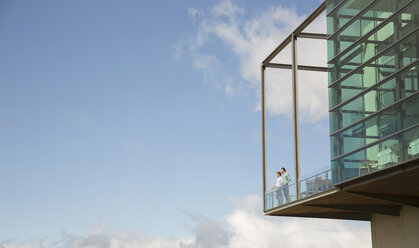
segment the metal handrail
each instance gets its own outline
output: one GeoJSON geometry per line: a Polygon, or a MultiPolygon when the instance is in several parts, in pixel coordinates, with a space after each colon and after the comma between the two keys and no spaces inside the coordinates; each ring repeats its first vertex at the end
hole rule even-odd
{"type": "Polygon", "coordinates": [[[332,174],[331,174],[334,169],[330,168],[323,168],[323,170],[312,175],[306,176],[286,185],[287,189],[284,190],[284,184],[280,187],[265,193],[265,210],[272,209],[309,196],[317,194],[330,189],[333,187],[332,180],[332,174]],[[305,191],[301,192],[301,191],[297,194],[293,188],[297,182],[300,188],[305,188],[305,191]]]}

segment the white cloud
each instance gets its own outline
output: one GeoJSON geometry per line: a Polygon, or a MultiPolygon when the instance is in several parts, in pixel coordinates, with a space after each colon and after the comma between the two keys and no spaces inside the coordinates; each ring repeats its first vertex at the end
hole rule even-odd
{"type": "MultiPolygon", "coordinates": [[[[368,223],[359,223],[344,221],[317,219],[287,218],[281,217],[260,216],[260,211],[252,211],[246,206],[245,208],[236,208],[231,215],[226,218],[232,233],[232,237],[229,243],[229,247],[235,248],[266,247],[284,247],[288,248],[301,247],[330,247],[332,243],[334,247],[371,247],[370,232],[368,223]]],[[[247,199],[247,206],[252,205],[256,201],[247,199]]],[[[247,196],[254,198],[254,196],[247,196]]]]}
{"type": "MultiPolygon", "coordinates": [[[[232,0],[223,0],[218,3],[207,13],[203,14],[197,26],[196,34],[187,42],[182,43],[187,47],[193,59],[194,66],[204,71],[211,70],[211,74],[218,73],[214,80],[219,85],[224,85],[222,88],[228,96],[237,92],[235,88],[245,88],[256,92],[259,102],[260,65],[264,58],[307,17],[299,15],[294,9],[282,6],[272,7],[253,17],[246,16],[246,10],[234,4],[232,0]],[[238,74],[234,84],[225,79],[230,72],[223,72],[211,66],[201,66],[208,63],[208,58],[216,62],[219,68],[223,66],[222,59],[218,57],[219,53],[204,51],[214,40],[221,41],[229,50],[238,61],[238,74]]],[[[327,116],[327,74],[311,72],[299,74],[299,89],[301,120],[307,122],[316,122],[327,116]]],[[[291,74],[290,70],[269,69],[267,77],[267,109],[270,115],[288,115],[291,111],[291,74]]],[[[300,64],[326,66],[326,41],[300,40],[298,44],[298,51],[300,64]]],[[[311,32],[326,33],[326,18],[323,16],[309,26],[311,32]]],[[[290,63],[290,51],[286,48],[275,61],[280,61],[284,63],[290,63]]],[[[194,9],[189,11],[194,18],[198,10],[194,9]]],[[[178,43],[176,54],[180,54],[178,43]]],[[[259,104],[255,103],[256,109],[260,109],[259,104]]]]}
{"type": "Polygon", "coordinates": [[[46,247],[71,248],[149,248],[269,248],[285,248],[308,247],[317,248],[330,247],[333,243],[333,247],[342,248],[350,247],[365,248],[371,247],[371,239],[369,223],[365,222],[354,222],[333,220],[317,219],[290,218],[263,216],[260,208],[261,202],[257,195],[249,195],[243,198],[232,198],[231,200],[235,205],[234,211],[225,217],[226,225],[196,214],[189,216],[195,224],[191,230],[191,235],[185,238],[169,239],[161,237],[152,237],[125,230],[107,231],[102,228],[80,235],[63,234],[61,240],[50,242],[43,240],[20,242],[9,240],[0,243],[0,248],[42,248],[46,247]]]}
{"type": "Polygon", "coordinates": [[[205,14],[201,11],[195,8],[188,8],[188,12],[192,18],[196,18],[194,17],[203,15],[205,14]]]}

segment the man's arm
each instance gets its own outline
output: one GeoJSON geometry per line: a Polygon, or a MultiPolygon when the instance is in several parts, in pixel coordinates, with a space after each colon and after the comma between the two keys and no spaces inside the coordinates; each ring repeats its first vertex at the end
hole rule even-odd
{"type": "Polygon", "coordinates": [[[291,180],[290,176],[287,174],[289,173],[287,173],[282,183],[283,184],[288,184],[291,180]]]}
{"type": "Polygon", "coordinates": [[[291,176],[290,178],[289,174],[287,174],[287,182],[288,184],[291,180],[291,176]]]}

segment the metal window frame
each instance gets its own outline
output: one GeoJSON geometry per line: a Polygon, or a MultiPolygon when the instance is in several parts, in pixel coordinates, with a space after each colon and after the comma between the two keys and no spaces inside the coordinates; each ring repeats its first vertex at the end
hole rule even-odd
{"type": "Polygon", "coordinates": [[[416,124],[406,128],[393,133],[382,138],[373,142],[358,148],[354,150],[344,154],[342,154],[332,159],[331,160],[331,161],[335,161],[343,157],[345,157],[353,154],[362,150],[364,150],[381,142],[387,139],[400,134],[408,131],[417,127],[419,127],[419,123],[416,123],[416,124]]]}
{"type": "Polygon", "coordinates": [[[419,91],[416,91],[416,92],[403,98],[398,100],[386,107],[374,112],[374,113],[359,120],[349,125],[334,132],[329,135],[329,137],[335,136],[337,134],[345,131],[357,125],[362,122],[374,117],[379,114],[393,107],[398,104],[407,100],[419,94],[419,91]]]}
{"type": "Polygon", "coordinates": [[[334,111],[338,108],[343,106],[351,102],[355,99],[362,95],[364,95],[375,88],[379,86],[380,86],[393,78],[398,76],[406,70],[408,70],[415,66],[419,61],[419,59],[417,59],[404,67],[394,72],[385,78],[373,85],[364,89],[364,90],[350,98],[337,105],[329,110],[329,112],[333,112],[334,111]]]}
{"type": "Polygon", "coordinates": [[[297,58],[297,38],[320,39],[327,40],[327,34],[307,33],[302,32],[310,24],[321,14],[326,10],[326,1],[325,1],[312,13],[290,34],[266,57],[261,64],[261,97],[262,137],[262,179],[263,185],[262,189],[263,197],[263,210],[266,211],[266,202],[265,198],[267,189],[266,170],[266,103],[265,90],[266,68],[291,69],[292,71],[292,95],[293,117],[293,127],[294,159],[295,187],[297,199],[300,191],[298,182],[300,175],[299,141],[299,124],[298,101],[298,70],[303,70],[323,72],[327,72],[329,68],[325,67],[303,65],[298,65],[297,58]],[[285,64],[271,63],[272,60],[286,47],[291,43],[292,49],[292,64],[285,64]]]}
{"type": "MultiPolygon", "coordinates": [[[[417,93],[418,92],[411,94],[399,99],[391,104],[383,108],[373,112],[375,113],[373,114],[365,117],[361,119],[356,122],[350,124],[350,125],[346,126],[334,131],[328,136],[333,136],[338,133],[341,132],[345,131],[350,128],[369,118],[371,118],[375,115],[381,113],[379,112],[384,111],[389,108],[397,104],[402,101],[411,97],[417,93]]],[[[398,71],[392,74],[388,77],[378,83],[373,85],[362,92],[356,95],[357,96],[364,95],[366,94],[374,88],[378,86],[380,86],[385,83],[389,80],[393,79],[393,78],[398,76],[403,72],[408,69],[411,69],[415,64],[419,62],[419,60],[417,60],[412,63],[398,71]]],[[[329,113],[331,112],[330,110],[329,113]]]]}
{"type": "Polygon", "coordinates": [[[381,56],[404,41],[408,39],[417,32],[419,31],[419,27],[417,27],[413,30],[412,30],[407,34],[390,45],[366,61],[362,63],[357,67],[353,69],[347,74],[331,83],[328,87],[329,88],[335,87],[337,85],[348,78],[353,75],[356,71],[361,69],[381,56]]]}
{"type": "Polygon", "coordinates": [[[326,16],[329,17],[331,15],[346,2],[349,0],[341,0],[329,13],[328,12],[326,16]]]}
{"type": "Polygon", "coordinates": [[[411,5],[417,0],[412,0],[388,17],[387,16],[386,20],[379,24],[368,32],[360,37],[359,39],[349,46],[342,51],[341,51],[328,61],[328,64],[330,64],[335,60],[340,57],[347,52],[363,41],[367,39],[369,36],[377,31],[382,27],[387,24],[390,20],[401,12],[412,6],[411,5]]]}
{"type": "Polygon", "coordinates": [[[374,0],[363,9],[360,12],[353,16],[351,18],[348,22],[344,24],[332,33],[327,39],[329,40],[331,39],[339,33],[340,33],[350,25],[357,20],[358,20],[358,16],[359,17],[369,10],[371,6],[372,6],[379,1],[376,0],[374,0]]]}

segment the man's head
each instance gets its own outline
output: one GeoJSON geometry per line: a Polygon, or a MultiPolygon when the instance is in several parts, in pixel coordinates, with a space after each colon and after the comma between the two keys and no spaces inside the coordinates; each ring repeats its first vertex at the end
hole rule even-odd
{"type": "Polygon", "coordinates": [[[280,177],[281,176],[281,172],[279,171],[276,172],[277,177],[280,177]]]}
{"type": "Polygon", "coordinates": [[[282,174],[283,173],[287,172],[286,171],[286,170],[283,166],[281,169],[282,174]]]}

